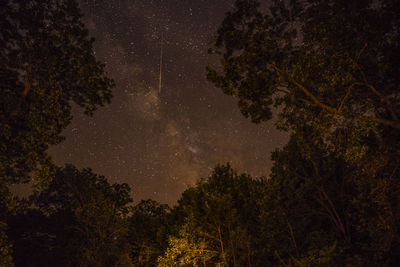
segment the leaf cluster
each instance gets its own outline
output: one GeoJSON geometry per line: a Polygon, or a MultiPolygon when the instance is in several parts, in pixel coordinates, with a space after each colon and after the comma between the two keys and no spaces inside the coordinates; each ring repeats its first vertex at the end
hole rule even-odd
{"type": "Polygon", "coordinates": [[[89,37],[88,32],[81,21],[82,15],[75,0],[57,1],[50,0],[42,1],[32,0],[22,1],[7,0],[0,3],[0,75],[2,82],[0,86],[0,161],[0,178],[9,184],[27,181],[32,174],[36,173],[36,181],[46,180],[46,176],[55,170],[51,169],[52,162],[46,151],[49,146],[58,144],[65,139],[61,133],[71,121],[71,104],[75,103],[84,109],[86,114],[92,115],[96,108],[110,102],[111,96],[111,89],[114,85],[113,81],[106,76],[103,64],[96,60],[93,49],[94,39],[89,37]]]}

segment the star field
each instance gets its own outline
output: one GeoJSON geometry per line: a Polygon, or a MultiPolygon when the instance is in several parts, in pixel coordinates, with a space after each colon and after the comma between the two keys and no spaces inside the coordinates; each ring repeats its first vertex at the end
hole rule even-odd
{"type": "Polygon", "coordinates": [[[234,168],[256,176],[267,175],[271,166],[269,153],[286,142],[286,135],[275,130],[272,123],[255,125],[241,115],[234,98],[225,95],[206,80],[205,66],[216,61],[207,54],[207,49],[212,43],[212,37],[227,11],[231,8],[233,1],[229,0],[163,0],[127,0],[103,1],[85,0],[81,2],[85,23],[91,35],[96,38],[95,51],[97,58],[106,64],[106,70],[116,83],[111,104],[98,110],[92,118],[85,116],[79,108],[74,107],[74,118],[71,124],[65,131],[66,141],[60,145],[51,149],[51,153],[58,164],[72,163],[79,167],[90,167],[97,173],[104,175],[112,182],[125,182],[131,185],[135,201],[151,198],[164,203],[173,204],[185,189],[199,178],[208,176],[216,164],[230,162],[234,168]],[[162,92],[158,92],[161,37],[163,41],[162,92]]]}

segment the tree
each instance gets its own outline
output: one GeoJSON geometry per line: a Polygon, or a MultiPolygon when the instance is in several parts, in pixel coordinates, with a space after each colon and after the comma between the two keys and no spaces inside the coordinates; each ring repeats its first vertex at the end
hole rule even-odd
{"type": "Polygon", "coordinates": [[[31,0],[21,1],[7,0],[0,3],[0,58],[0,75],[2,82],[0,86],[0,126],[2,130],[0,134],[0,177],[2,182],[8,184],[23,182],[28,180],[31,174],[36,173],[36,181],[50,171],[51,159],[46,152],[48,146],[60,143],[64,138],[59,134],[71,122],[71,103],[73,102],[83,108],[88,115],[92,115],[95,109],[110,101],[113,81],[106,77],[103,64],[96,60],[92,46],[94,39],[88,37],[88,32],[81,21],[82,15],[75,0],[64,0],[60,1],[48,0],[43,1],[31,0]]]}
{"type": "Polygon", "coordinates": [[[387,185],[393,183],[384,173],[373,178],[367,177],[360,177],[360,172],[357,167],[323,150],[315,149],[310,157],[306,158],[302,156],[295,135],[283,149],[275,151],[272,156],[274,162],[270,178],[266,182],[262,207],[261,220],[262,229],[260,233],[266,245],[264,252],[270,265],[277,265],[281,263],[298,265],[351,266],[391,266],[398,261],[400,235],[396,226],[393,206],[397,200],[386,198],[399,189],[392,192],[390,188],[384,189],[383,184],[387,185]]]}
{"type": "Polygon", "coordinates": [[[196,232],[192,232],[188,223],[185,223],[181,228],[176,236],[171,235],[168,240],[168,245],[164,251],[164,255],[159,256],[157,262],[157,266],[163,267],[172,266],[207,266],[207,264],[212,263],[216,266],[222,265],[222,264],[214,259],[218,258],[219,250],[211,250],[209,249],[211,245],[203,236],[201,239],[201,233],[196,232]]]}
{"type": "MultiPolygon", "coordinates": [[[[81,21],[82,15],[75,0],[26,0],[22,1],[5,0],[0,2],[0,130],[0,187],[3,194],[0,195],[0,205],[9,205],[12,196],[7,188],[12,184],[31,181],[43,185],[48,183],[54,168],[51,158],[46,152],[49,146],[58,144],[65,138],[59,134],[65,129],[72,119],[71,110],[72,102],[85,109],[85,113],[91,115],[96,108],[109,102],[111,98],[111,89],[114,84],[112,80],[106,77],[103,64],[96,60],[92,46],[94,39],[88,37],[88,32],[81,21]]],[[[3,230],[6,226],[6,213],[1,213],[0,218],[2,242],[3,242],[3,230]]],[[[0,211],[9,210],[10,206],[1,206],[0,211]]]]}
{"type": "Polygon", "coordinates": [[[237,0],[233,11],[227,14],[217,33],[215,45],[210,51],[220,57],[220,66],[208,66],[208,79],[227,94],[236,96],[242,113],[257,123],[271,119],[273,107],[279,115],[277,125],[279,129],[291,131],[293,135],[287,147],[283,151],[273,154],[276,161],[270,183],[264,224],[277,226],[264,229],[270,240],[278,240],[276,245],[282,252],[278,255],[287,263],[316,264],[320,259],[314,255],[324,255],[325,264],[336,264],[332,259],[343,260],[340,264],[366,265],[370,264],[391,265],[398,261],[400,233],[399,163],[400,149],[400,100],[400,22],[398,15],[400,8],[397,2],[392,0],[368,1],[336,1],[330,0],[278,1],[262,6],[256,0],[237,0]],[[312,225],[308,221],[313,221],[317,228],[311,227],[323,239],[311,241],[305,234],[312,225]],[[281,238],[286,239],[286,248],[278,246],[281,238]]]}
{"type": "Polygon", "coordinates": [[[399,156],[399,144],[396,140],[400,131],[399,73],[400,69],[399,6],[394,0],[369,1],[334,1],[330,0],[318,1],[272,1],[267,12],[263,12],[258,2],[254,0],[238,0],[233,11],[228,13],[218,31],[214,48],[209,51],[220,56],[221,67],[208,67],[208,79],[227,94],[238,97],[239,108],[245,116],[250,116],[255,123],[271,119],[273,106],[281,107],[279,128],[296,131],[299,138],[305,137],[300,134],[305,126],[312,128],[313,143],[307,146],[320,145],[352,162],[364,156],[369,148],[365,142],[365,138],[372,138],[381,143],[388,157],[399,156]]]}
{"type": "Polygon", "coordinates": [[[105,178],[92,173],[90,169],[77,170],[73,165],[66,165],[64,169],[59,168],[48,187],[40,192],[36,191],[32,197],[30,206],[22,206],[15,211],[16,215],[9,219],[10,235],[15,244],[14,259],[17,266],[35,265],[40,266],[127,266],[131,265],[128,237],[128,205],[133,201],[130,197],[130,187],[126,184],[109,184],[105,178]]]}
{"type": "Polygon", "coordinates": [[[12,267],[13,265],[11,254],[12,254],[12,247],[10,243],[9,245],[8,238],[6,232],[7,228],[6,219],[7,219],[7,215],[14,206],[15,202],[7,186],[0,182],[0,266],[8,266],[12,267]]]}
{"type": "Polygon", "coordinates": [[[357,197],[354,186],[348,176],[344,175],[348,170],[343,160],[335,158],[322,150],[314,150],[310,158],[302,157],[295,137],[292,137],[288,144],[281,150],[277,150],[271,155],[274,162],[270,178],[266,182],[261,219],[262,223],[262,238],[267,245],[264,252],[270,265],[276,265],[281,264],[306,266],[313,265],[335,266],[348,264],[360,266],[355,253],[344,252],[350,245],[353,226],[349,221],[352,216],[350,210],[355,213],[355,209],[351,209],[350,199],[357,197]],[[352,255],[348,257],[347,253],[352,255]]]}
{"type": "Polygon", "coordinates": [[[216,167],[211,176],[198,182],[195,186],[185,191],[172,213],[178,215],[177,223],[169,239],[169,246],[166,250],[164,256],[159,258],[159,264],[163,266],[169,264],[181,266],[213,265],[222,266],[246,266],[257,265],[257,258],[258,254],[256,250],[257,234],[259,229],[258,218],[259,213],[257,201],[261,199],[261,182],[245,174],[239,175],[228,165],[216,167]]]}
{"type": "Polygon", "coordinates": [[[153,200],[143,200],[132,208],[129,220],[129,238],[132,262],[136,266],[156,266],[157,257],[163,254],[164,247],[167,247],[167,239],[169,230],[168,219],[167,217],[170,210],[167,204],[160,204],[153,200]]]}

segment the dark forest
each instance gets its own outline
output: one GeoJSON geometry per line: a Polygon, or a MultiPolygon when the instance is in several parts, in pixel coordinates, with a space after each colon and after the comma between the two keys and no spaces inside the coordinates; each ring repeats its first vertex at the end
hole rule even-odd
{"type": "Polygon", "coordinates": [[[119,84],[106,73],[106,63],[97,59],[94,47],[96,42],[85,25],[79,3],[74,0],[3,0],[0,5],[0,266],[398,266],[400,261],[400,4],[395,0],[344,1],[340,0],[272,0],[261,2],[254,0],[236,0],[233,6],[227,6],[224,17],[213,37],[207,53],[218,60],[202,67],[211,87],[236,100],[239,111],[254,124],[261,125],[273,120],[275,128],[290,136],[288,142],[270,154],[272,165],[270,173],[256,177],[238,170],[232,163],[216,162],[209,174],[186,188],[175,205],[163,204],[151,199],[144,200],[136,199],[127,183],[114,182],[89,168],[79,168],[72,164],[58,165],[48,150],[66,140],[62,132],[72,123],[74,106],[89,117],[111,103],[114,89],[119,84]],[[32,188],[29,196],[22,196],[11,190],[14,185],[28,184],[32,188]]]}

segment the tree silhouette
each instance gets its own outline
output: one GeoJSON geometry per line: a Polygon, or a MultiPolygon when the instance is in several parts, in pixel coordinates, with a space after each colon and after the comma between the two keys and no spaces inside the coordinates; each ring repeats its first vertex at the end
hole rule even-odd
{"type": "Polygon", "coordinates": [[[88,115],[92,115],[96,108],[110,102],[113,81],[105,76],[104,67],[95,57],[92,46],[94,39],[88,37],[88,32],[81,21],[82,15],[79,10],[77,2],[72,0],[58,1],[47,0],[43,1],[32,0],[26,1],[5,0],[0,3],[1,16],[0,53],[1,57],[0,70],[0,76],[2,80],[0,91],[0,124],[2,130],[0,134],[0,175],[2,182],[15,183],[26,181],[32,173],[37,173],[35,179],[38,180],[50,171],[51,160],[46,151],[48,147],[60,143],[64,138],[59,134],[71,122],[71,103],[73,102],[83,108],[88,115]]]}
{"type": "MultiPolygon", "coordinates": [[[[92,115],[96,108],[110,102],[113,83],[105,74],[103,64],[96,60],[92,46],[94,40],[88,36],[88,32],[81,21],[82,15],[75,0],[54,1],[50,0],[29,0],[25,1],[5,0],[0,3],[0,131],[0,200],[1,210],[7,210],[12,206],[11,197],[8,187],[12,184],[31,181],[45,186],[55,169],[50,156],[46,152],[49,146],[59,144],[64,138],[60,133],[72,121],[71,104],[74,103],[83,108],[88,115],[92,115]]],[[[7,247],[3,230],[6,226],[6,211],[0,215],[0,234],[2,247],[7,247]]],[[[1,263],[4,250],[0,254],[1,263]]]]}
{"type": "Polygon", "coordinates": [[[30,201],[30,206],[17,209],[16,214],[10,219],[11,237],[14,241],[15,247],[14,259],[17,266],[129,266],[131,262],[129,255],[128,230],[128,205],[133,201],[130,197],[130,187],[126,184],[109,184],[105,178],[92,173],[90,169],[77,170],[73,165],[66,165],[64,169],[59,168],[48,187],[44,190],[35,192],[30,201]]]}

